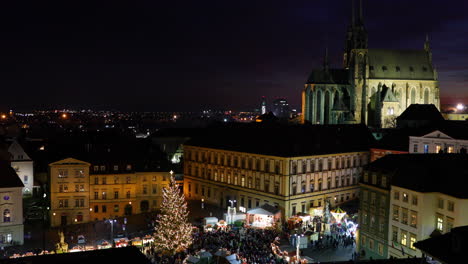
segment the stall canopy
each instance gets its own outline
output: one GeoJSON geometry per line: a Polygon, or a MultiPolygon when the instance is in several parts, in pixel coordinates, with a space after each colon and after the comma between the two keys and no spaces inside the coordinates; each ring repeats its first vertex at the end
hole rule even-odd
{"type": "Polygon", "coordinates": [[[280,209],[277,208],[268,204],[264,204],[261,206],[247,211],[247,214],[251,214],[268,215],[275,215],[280,212],[280,209]]]}

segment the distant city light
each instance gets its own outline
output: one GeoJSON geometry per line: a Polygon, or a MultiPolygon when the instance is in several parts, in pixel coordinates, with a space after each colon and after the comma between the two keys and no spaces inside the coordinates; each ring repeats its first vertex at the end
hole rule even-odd
{"type": "Polygon", "coordinates": [[[68,117],[66,113],[64,113],[60,116],[64,119],[66,119],[68,117]]]}
{"type": "Polygon", "coordinates": [[[459,105],[458,103],[456,107],[457,109],[458,110],[464,110],[465,106],[463,104],[459,103],[459,105]]]}
{"type": "Polygon", "coordinates": [[[2,119],[6,119],[7,116],[4,114],[2,114],[1,117],[2,119]]]}

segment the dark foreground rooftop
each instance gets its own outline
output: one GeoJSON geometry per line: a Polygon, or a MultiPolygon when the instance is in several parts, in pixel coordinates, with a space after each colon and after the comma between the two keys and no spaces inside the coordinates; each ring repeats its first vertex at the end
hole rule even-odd
{"type": "Polygon", "coordinates": [[[468,177],[468,154],[398,154],[396,155],[388,155],[371,163],[366,166],[367,170],[383,172],[392,176],[390,180],[391,184],[397,186],[420,192],[438,192],[463,199],[468,199],[465,182],[468,177]]]}
{"type": "Polygon", "coordinates": [[[135,247],[126,247],[122,248],[115,248],[100,250],[88,251],[71,253],[61,254],[56,254],[36,256],[12,259],[4,259],[0,260],[0,263],[11,264],[40,264],[44,263],[51,264],[91,264],[97,263],[101,264],[105,263],[120,264],[150,264],[151,262],[135,247]]]}

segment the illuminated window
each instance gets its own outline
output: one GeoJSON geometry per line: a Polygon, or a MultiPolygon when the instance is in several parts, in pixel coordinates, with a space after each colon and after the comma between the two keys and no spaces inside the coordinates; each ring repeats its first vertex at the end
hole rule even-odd
{"type": "Polygon", "coordinates": [[[453,153],[454,151],[454,147],[453,146],[449,146],[448,149],[447,153],[448,152],[449,153],[453,153]]]}
{"type": "Polygon", "coordinates": [[[408,236],[407,232],[402,230],[401,233],[400,242],[403,246],[407,246],[407,242],[408,236]]]}
{"type": "Polygon", "coordinates": [[[441,146],[440,145],[436,145],[436,152],[434,153],[439,153],[441,150],[441,146]]]}
{"type": "Polygon", "coordinates": [[[64,178],[68,177],[68,170],[64,169],[59,169],[58,172],[58,177],[60,178],[64,178]]]}
{"type": "Polygon", "coordinates": [[[241,177],[241,186],[244,187],[245,185],[245,177],[241,177]]]}
{"type": "Polygon", "coordinates": [[[426,155],[429,151],[429,145],[428,144],[424,144],[424,152],[426,155]]]}
{"type": "Polygon", "coordinates": [[[387,115],[394,115],[394,108],[392,107],[388,107],[387,111],[387,115]]]}
{"type": "Polygon", "coordinates": [[[407,193],[403,193],[403,202],[408,202],[409,200],[409,195],[407,193]]]}
{"type": "Polygon", "coordinates": [[[11,214],[9,209],[5,209],[3,213],[3,222],[10,222],[11,220],[11,214]]]}
{"type": "Polygon", "coordinates": [[[416,242],[416,235],[411,233],[410,234],[410,243],[409,247],[414,250],[415,250],[415,248],[413,244],[416,242]]]}
{"type": "Polygon", "coordinates": [[[436,228],[440,231],[442,232],[443,231],[443,227],[444,221],[442,216],[438,215],[437,218],[437,224],[436,228]]]}

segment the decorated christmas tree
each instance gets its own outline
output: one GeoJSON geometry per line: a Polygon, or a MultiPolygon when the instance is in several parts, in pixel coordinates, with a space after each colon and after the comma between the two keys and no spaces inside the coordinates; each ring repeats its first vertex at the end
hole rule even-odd
{"type": "Polygon", "coordinates": [[[167,255],[174,255],[175,253],[183,251],[192,244],[192,227],[188,220],[188,214],[187,205],[183,193],[181,193],[176,183],[171,170],[170,182],[169,186],[163,189],[163,202],[161,206],[161,214],[158,216],[155,237],[154,236],[156,249],[161,251],[167,255]]]}

